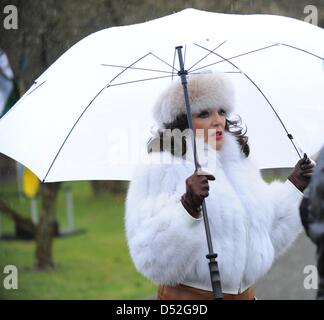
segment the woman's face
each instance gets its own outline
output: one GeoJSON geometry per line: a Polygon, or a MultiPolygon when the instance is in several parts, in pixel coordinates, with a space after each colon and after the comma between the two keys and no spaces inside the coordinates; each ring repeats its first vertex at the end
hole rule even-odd
{"type": "Polygon", "coordinates": [[[199,114],[193,115],[193,128],[195,131],[197,137],[204,137],[204,142],[209,144],[213,148],[216,150],[220,150],[223,146],[224,142],[224,135],[226,120],[225,115],[226,117],[226,113],[223,109],[217,110],[213,110],[207,109],[200,112],[199,114]],[[198,129],[204,129],[202,130],[197,130],[198,129]]]}

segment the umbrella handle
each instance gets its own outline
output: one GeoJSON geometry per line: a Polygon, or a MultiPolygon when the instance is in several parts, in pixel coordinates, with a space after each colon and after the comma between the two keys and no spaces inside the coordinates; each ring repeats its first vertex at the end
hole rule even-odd
{"type": "MultiPolygon", "coordinates": [[[[209,261],[209,267],[214,300],[222,300],[223,298],[221,283],[219,268],[218,269],[217,254],[213,252],[213,248],[208,218],[206,205],[203,199],[202,206],[202,211],[206,234],[209,253],[205,256],[209,261]]],[[[186,77],[188,73],[184,68],[184,65],[182,53],[182,46],[178,46],[176,49],[179,58],[180,70],[177,74],[180,76],[183,88],[188,123],[189,127],[193,133],[192,116],[190,106],[187,84],[187,79],[186,77]]],[[[195,135],[194,133],[191,140],[193,145],[194,158],[195,168],[195,172],[199,170],[201,167],[198,161],[198,158],[196,150],[196,142],[195,135]]]]}

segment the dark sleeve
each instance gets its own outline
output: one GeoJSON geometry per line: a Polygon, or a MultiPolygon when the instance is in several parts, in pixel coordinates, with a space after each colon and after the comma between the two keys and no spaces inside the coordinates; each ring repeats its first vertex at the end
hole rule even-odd
{"type": "Polygon", "coordinates": [[[309,215],[309,198],[306,196],[304,196],[300,204],[300,206],[299,208],[301,221],[307,235],[308,237],[309,235],[308,225],[309,215]]]}

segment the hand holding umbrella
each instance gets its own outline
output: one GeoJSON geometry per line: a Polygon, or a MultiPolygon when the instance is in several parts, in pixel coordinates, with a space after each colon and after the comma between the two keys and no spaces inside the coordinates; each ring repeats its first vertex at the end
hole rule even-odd
{"type": "Polygon", "coordinates": [[[214,181],[216,179],[213,175],[203,171],[197,171],[192,175],[186,179],[186,193],[182,196],[181,201],[186,210],[195,218],[199,218],[201,214],[201,207],[203,200],[207,197],[209,193],[209,189],[208,180],[214,181]]]}
{"type": "Polygon", "coordinates": [[[315,164],[315,162],[310,159],[305,153],[303,158],[299,160],[294,168],[293,172],[289,175],[288,179],[302,192],[306,189],[309,183],[314,170],[315,164]]]}

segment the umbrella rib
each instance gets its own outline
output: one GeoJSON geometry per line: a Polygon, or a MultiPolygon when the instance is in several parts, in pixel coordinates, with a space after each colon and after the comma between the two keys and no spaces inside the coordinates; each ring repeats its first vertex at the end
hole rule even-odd
{"type": "MultiPolygon", "coordinates": [[[[241,72],[237,71],[221,71],[224,73],[230,73],[237,74],[241,74],[241,72]]],[[[202,72],[190,72],[191,76],[193,74],[202,74],[202,72]]]]}
{"type": "Polygon", "coordinates": [[[176,49],[175,47],[174,54],[173,62],[172,69],[172,81],[173,79],[174,73],[173,69],[174,70],[175,61],[176,55],[176,49]]]}
{"type": "Polygon", "coordinates": [[[320,59],[324,61],[324,58],[321,57],[304,49],[299,48],[294,46],[283,43],[278,43],[278,45],[286,46],[287,47],[303,52],[313,56],[320,59]]]}
{"type": "Polygon", "coordinates": [[[206,59],[212,52],[214,52],[220,47],[228,41],[226,40],[224,41],[216,47],[210,52],[207,53],[209,54],[207,54],[202,58],[195,63],[187,70],[188,72],[194,67],[199,64],[202,60],[206,59]]]}
{"type": "MultiPolygon", "coordinates": [[[[288,137],[292,143],[299,157],[301,158],[301,156],[293,140],[293,136],[289,133],[285,125],[276,111],[269,100],[263,92],[255,82],[244,72],[232,62],[227,59],[224,57],[214,52],[213,53],[225,61],[229,63],[235,68],[240,71],[240,73],[244,75],[256,88],[261,94],[267,102],[277,117],[283,128],[287,134],[288,137]]],[[[195,43],[195,45],[205,50],[209,51],[211,50],[195,43]]]]}
{"type": "Polygon", "coordinates": [[[138,62],[142,60],[151,54],[152,53],[148,53],[143,56],[131,64],[126,68],[119,73],[106,85],[94,96],[82,112],[70,130],[56,154],[50,166],[49,167],[47,172],[42,181],[42,183],[44,183],[57,158],[64,146],[66,142],[71,135],[72,131],[73,131],[77,124],[95,100],[105,89],[109,87],[111,83],[123,73],[138,62]]]}
{"type": "Polygon", "coordinates": [[[239,74],[242,72],[236,71],[224,71],[224,73],[231,73],[235,74],[239,74]]]}
{"type": "Polygon", "coordinates": [[[170,74],[173,72],[160,70],[154,69],[142,68],[134,67],[130,67],[118,65],[105,64],[101,64],[101,66],[113,67],[120,68],[136,70],[145,71],[150,71],[155,72],[166,73],[170,74]]]}
{"type": "Polygon", "coordinates": [[[173,77],[173,75],[169,75],[165,76],[155,77],[142,79],[131,81],[119,83],[114,84],[107,86],[107,88],[110,87],[118,86],[128,84],[136,83],[145,81],[152,80],[167,78],[173,77]]]}
{"type": "Polygon", "coordinates": [[[30,92],[26,95],[28,96],[32,93],[37,89],[43,85],[47,80],[45,80],[42,82],[30,92]]]}
{"type": "Polygon", "coordinates": [[[5,114],[0,118],[3,119],[9,115],[19,104],[21,104],[22,101],[26,99],[26,97],[30,95],[32,93],[37,89],[42,86],[46,81],[47,83],[47,80],[45,80],[42,82],[30,92],[27,94],[26,94],[19,99],[5,114]]]}
{"type": "MultiPolygon", "coordinates": [[[[208,67],[221,63],[246,55],[257,52],[263,50],[280,45],[277,43],[272,45],[271,45],[261,48],[247,52],[234,56],[231,57],[226,60],[218,61],[214,63],[209,64],[202,67],[200,67],[192,71],[193,72],[203,69],[207,67],[208,67]]],[[[207,50],[211,53],[215,53],[216,52],[212,51],[209,49],[202,46],[201,47],[201,48],[207,50]]],[[[195,44],[196,46],[200,46],[201,45],[195,44]]]]}
{"type": "Polygon", "coordinates": [[[45,176],[42,181],[42,183],[44,183],[48,175],[56,160],[61,151],[64,146],[66,142],[70,136],[76,125],[79,121],[90,106],[95,99],[106,89],[106,86],[105,86],[97,93],[87,106],[82,112],[74,124],[65,138],[61,146],[55,156],[45,176]]]}
{"type": "Polygon", "coordinates": [[[172,70],[173,71],[175,70],[178,74],[178,70],[162,59],[156,55],[151,52],[150,54],[154,57],[170,67],[172,70]]]}

